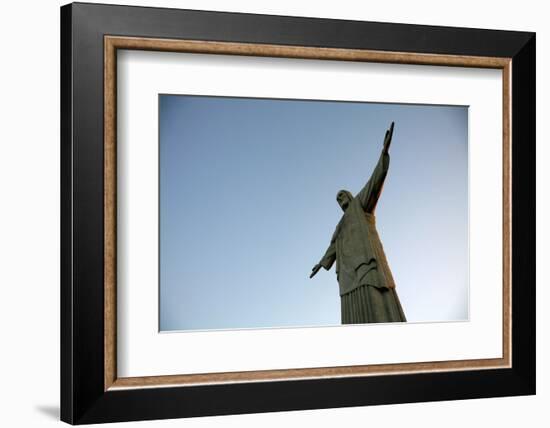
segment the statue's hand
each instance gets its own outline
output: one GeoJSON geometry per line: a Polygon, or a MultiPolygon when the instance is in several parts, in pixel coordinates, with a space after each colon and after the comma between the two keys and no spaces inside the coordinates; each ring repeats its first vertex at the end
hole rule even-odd
{"type": "Polygon", "coordinates": [[[389,148],[391,144],[393,133],[394,126],[394,122],[392,122],[390,127],[386,132],[384,140],[383,152],[387,154],[389,150],[389,148]]]}
{"type": "Polygon", "coordinates": [[[315,275],[321,268],[322,267],[321,264],[316,264],[312,269],[312,271],[309,277],[310,279],[314,277],[315,275]]]}

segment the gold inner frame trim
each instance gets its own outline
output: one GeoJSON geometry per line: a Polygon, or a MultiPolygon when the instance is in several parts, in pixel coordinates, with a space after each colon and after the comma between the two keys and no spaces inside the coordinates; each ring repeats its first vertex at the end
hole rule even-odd
{"type": "Polygon", "coordinates": [[[360,376],[505,368],[511,367],[511,273],[511,187],[512,181],[511,158],[511,58],[429,54],[314,47],[205,41],[105,36],[104,41],[104,390],[153,387],[180,386],[321,378],[356,377],[360,376]],[[502,358],[368,365],[214,373],[118,378],[117,374],[116,357],[117,330],[116,311],[116,229],[117,225],[116,210],[117,169],[116,152],[116,127],[117,49],[271,57],[406,64],[488,68],[501,69],[503,86],[503,291],[503,320],[502,327],[503,341],[502,358]]]}

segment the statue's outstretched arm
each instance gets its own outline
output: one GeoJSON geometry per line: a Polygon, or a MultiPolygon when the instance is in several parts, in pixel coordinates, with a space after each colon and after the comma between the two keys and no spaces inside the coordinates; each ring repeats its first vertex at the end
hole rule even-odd
{"type": "Polygon", "coordinates": [[[392,140],[394,124],[393,121],[390,127],[387,131],[385,135],[383,149],[377,164],[369,180],[357,196],[363,208],[366,212],[373,213],[382,190],[389,166],[390,157],[389,156],[389,148],[392,140]]]}
{"type": "Polygon", "coordinates": [[[312,278],[323,266],[327,271],[331,268],[333,264],[336,259],[336,249],[335,242],[331,242],[331,243],[324,255],[319,262],[313,268],[309,278],[312,278]]]}

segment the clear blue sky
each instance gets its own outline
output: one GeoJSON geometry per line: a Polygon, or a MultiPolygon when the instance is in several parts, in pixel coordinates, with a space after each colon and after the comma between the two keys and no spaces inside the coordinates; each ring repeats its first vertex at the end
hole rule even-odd
{"type": "Polygon", "coordinates": [[[160,147],[160,330],[219,329],[333,325],[340,324],[340,301],[334,268],[328,272],[323,269],[311,280],[308,275],[325,251],[342,212],[335,199],[338,189],[348,189],[355,195],[368,180],[381,151],[385,130],[395,121],[389,172],[376,211],[378,229],[408,322],[463,320],[468,318],[468,109],[461,106],[440,106],[159,95],[160,147]]]}

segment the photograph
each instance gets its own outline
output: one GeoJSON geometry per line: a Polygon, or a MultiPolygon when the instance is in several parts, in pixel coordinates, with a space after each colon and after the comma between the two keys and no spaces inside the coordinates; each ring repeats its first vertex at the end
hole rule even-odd
{"type": "Polygon", "coordinates": [[[61,199],[60,362],[60,419],[73,424],[116,422],[430,402],[535,394],[535,58],[535,33],[502,23],[498,27],[472,21],[408,23],[398,18],[298,16],[153,7],[74,3],[60,8],[61,199]]]}
{"type": "Polygon", "coordinates": [[[330,326],[373,323],[407,323],[461,321],[469,320],[468,195],[468,106],[387,103],[168,94],[159,94],[159,332],[330,326]]]}

